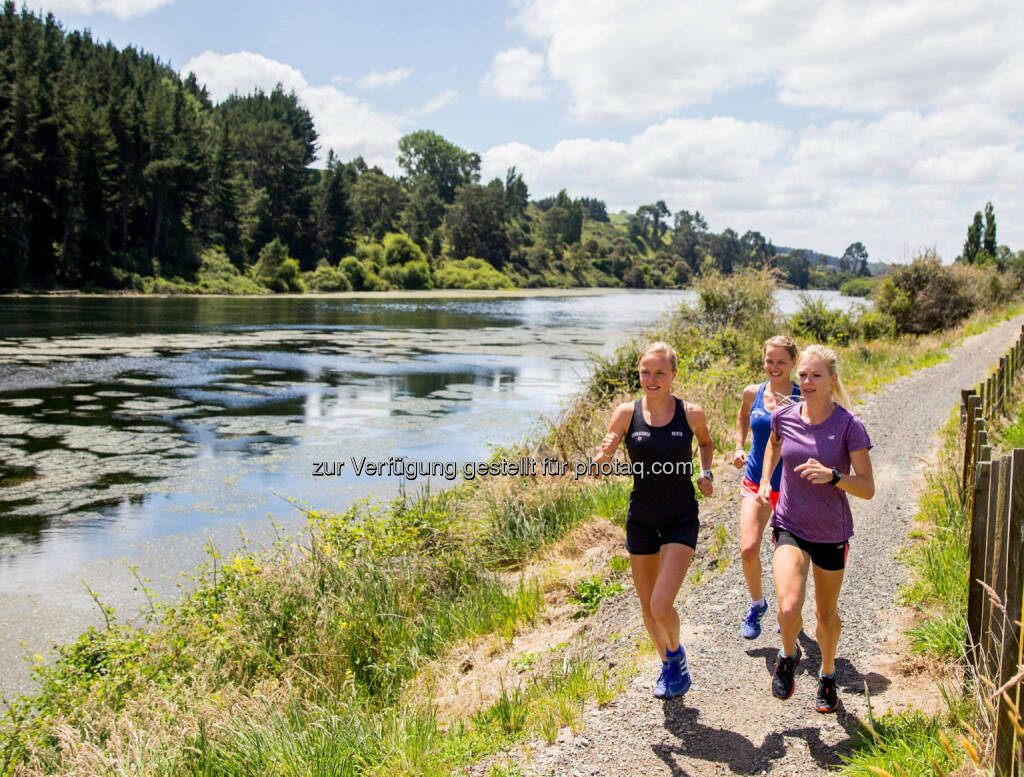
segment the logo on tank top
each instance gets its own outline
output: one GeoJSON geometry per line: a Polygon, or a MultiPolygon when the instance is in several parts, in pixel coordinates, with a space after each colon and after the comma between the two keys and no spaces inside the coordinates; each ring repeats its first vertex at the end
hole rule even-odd
{"type": "Polygon", "coordinates": [[[631,434],[632,438],[650,437],[650,432],[646,431],[636,431],[631,434]]]}
{"type": "Polygon", "coordinates": [[[672,437],[681,437],[685,434],[681,431],[672,431],[671,434],[672,437]]]}

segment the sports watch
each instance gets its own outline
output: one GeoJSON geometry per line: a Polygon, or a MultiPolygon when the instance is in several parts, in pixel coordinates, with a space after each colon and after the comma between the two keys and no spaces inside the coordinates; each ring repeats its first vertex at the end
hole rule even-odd
{"type": "Polygon", "coordinates": [[[834,467],[833,466],[832,470],[832,477],[828,484],[832,485],[836,485],[839,481],[842,474],[838,468],[834,467]]]}

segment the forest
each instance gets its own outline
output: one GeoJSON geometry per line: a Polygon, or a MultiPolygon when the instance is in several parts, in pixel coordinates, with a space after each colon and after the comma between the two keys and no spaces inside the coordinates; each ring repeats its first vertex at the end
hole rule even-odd
{"type": "Polygon", "coordinates": [[[670,211],[662,199],[613,215],[599,198],[569,195],[566,190],[533,200],[523,175],[512,167],[502,179],[481,182],[481,158],[425,128],[402,137],[398,149],[399,176],[391,176],[360,158],[342,162],[328,150],[323,167],[317,167],[318,137],[310,112],[282,88],[237,95],[215,105],[193,73],[183,78],[151,53],[96,42],[88,31],[65,31],[52,14],[42,17],[7,0],[0,16],[0,291],[121,290],[162,293],[245,293],[407,289],[599,286],[649,288],[684,286],[710,268],[726,274],[748,266],[778,268],[783,281],[798,288],[837,288],[843,281],[870,274],[867,249],[857,241],[838,259],[803,250],[779,250],[757,230],[712,232],[700,211],[670,211]]]}

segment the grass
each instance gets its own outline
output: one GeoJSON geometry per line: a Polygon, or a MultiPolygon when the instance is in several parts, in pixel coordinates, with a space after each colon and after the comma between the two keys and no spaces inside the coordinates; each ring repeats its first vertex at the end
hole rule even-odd
{"type": "MultiPolygon", "coordinates": [[[[961,693],[953,693],[940,686],[946,710],[932,717],[918,711],[886,715],[876,720],[870,716],[864,732],[854,740],[853,750],[840,772],[856,777],[909,777],[967,773],[990,773],[993,706],[988,697],[995,687],[987,678],[977,676],[966,658],[969,520],[965,498],[959,484],[962,450],[958,435],[958,414],[954,411],[943,429],[939,461],[928,474],[918,517],[922,527],[911,533],[920,539],[904,556],[914,571],[914,581],[901,591],[902,602],[921,611],[920,621],[908,631],[912,650],[927,657],[939,670],[956,677],[968,677],[961,693]]],[[[991,439],[996,447],[1010,448],[1024,444],[1024,410],[1019,389],[1010,400],[1019,413],[1006,424],[995,422],[991,439]]],[[[991,324],[1003,320],[1004,316],[994,315],[978,318],[991,324]]],[[[976,331],[976,321],[963,327],[968,334],[976,331]]],[[[1023,306],[1017,306],[1006,317],[1019,313],[1023,306]]]]}
{"type": "MultiPolygon", "coordinates": [[[[560,659],[536,676],[537,657],[522,654],[523,681],[472,717],[444,726],[437,721],[429,695],[412,699],[409,679],[458,643],[488,634],[507,642],[541,615],[544,603],[538,582],[517,572],[573,528],[596,517],[623,523],[629,492],[628,479],[489,478],[439,493],[405,496],[385,506],[361,505],[339,514],[309,511],[308,537],[281,539],[267,556],[242,553],[225,559],[210,547],[210,563],[197,573],[193,592],[175,605],[155,603],[143,627],[130,627],[104,608],[108,624],[59,649],[56,662],[36,667],[40,693],[11,703],[0,719],[0,774],[63,773],[155,775],[446,774],[528,737],[554,741],[562,728],[579,729],[585,703],[604,704],[622,688],[622,673],[599,672],[587,655],[559,646],[560,659]]],[[[763,304],[772,295],[750,277],[736,291],[714,278],[701,292],[704,310],[679,312],[655,333],[680,344],[681,369],[676,391],[704,406],[718,443],[730,437],[742,386],[759,378],[759,343],[780,326],[763,304]]],[[[599,364],[587,393],[571,404],[543,438],[521,452],[538,458],[553,454],[565,461],[590,453],[602,436],[613,401],[630,395],[635,356],[628,346],[599,364]]],[[[846,382],[859,391],[938,358],[953,336],[853,344],[839,354],[846,382]]],[[[616,589],[629,561],[614,557],[608,574],[582,581],[574,594],[580,610],[588,613],[616,589]]],[[[910,594],[923,609],[952,592],[939,587],[953,576],[950,558],[925,555],[937,571],[910,594]]],[[[732,542],[724,526],[717,526],[713,542],[713,565],[723,568],[732,542]]],[[[929,654],[949,639],[939,626],[919,640],[929,654]]],[[[654,656],[648,639],[637,643],[637,663],[654,656]]],[[[698,586],[706,570],[694,568],[689,579],[698,586]]],[[[515,767],[497,767],[497,773],[515,774],[515,767]]]]}

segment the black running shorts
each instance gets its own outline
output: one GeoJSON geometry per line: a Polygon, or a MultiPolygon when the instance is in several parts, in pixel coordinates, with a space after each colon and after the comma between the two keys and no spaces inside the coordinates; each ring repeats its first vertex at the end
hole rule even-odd
{"type": "Polygon", "coordinates": [[[845,568],[847,555],[849,550],[849,540],[842,543],[819,543],[807,541],[784,529],[778,528],[773,528],[772,538],[774,547],[785,545],[797,547],[808,554],[812,562],[821,569],[828,571],[837,571],[845,568]]]}
{"type": "Polygon", "coordinates": [[[630,554],[639,555],[649,555],[658,553],[663,545],[671,543],[679,543],[687,546],[695,550],[700,523],[698,517],[694,516],[662,526],[648,526],[632,520],[627,520],[626,527],[626,548],[630,554]]]}

